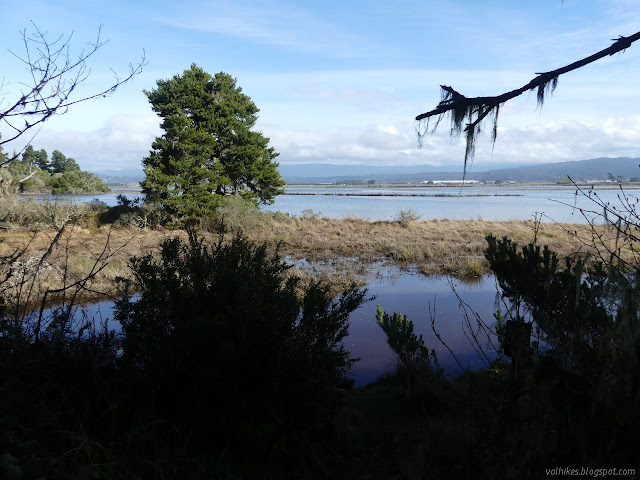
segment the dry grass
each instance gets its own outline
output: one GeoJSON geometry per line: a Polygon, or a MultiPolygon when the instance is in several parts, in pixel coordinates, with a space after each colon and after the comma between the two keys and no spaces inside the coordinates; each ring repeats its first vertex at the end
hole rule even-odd
{"type": "MultiPolygon", "coordinates": [[[[338,287],[355,280],[361,283],[371,265],[381,261],[398,264],[403,267],[414,266],[426,274],[451,274],[463,277],[474,277],[488,272],[488,265],[484,257],[485,237],[491,233],[500,238],[506,235],[523,246],[534,239],[534,221],[484,221],[478,220],[380,221],[372,222],[355,218],[341,219],[320,218],[315,216],[305,218],[274,215],[257,228],[245,230],[245,235],[254,242],[266,242],[273,250],[278,244],[280,254],[288,256],[296,265],[295,273],[305,278],[324,278],[331,281],[338,287]]],[[[88,228],[75,227],[68,230],[47,259],[48,272],[38,283],[38,290],[60,288],[65,281],[69,284],[90,272],[100,254],[104,252],[106,266],[92,281],[82,296],[116,295],[117,279],[130,277],[128,262],[131,257],[157,252],[162,239],[178,235],[185,236],[185,232],[132,229],[88,228]]],[[[537,236],[540,244],[547,244],[561,256],[590,251],[583,239],[591,239],[591,227],[587,225],[544,224],[540,225],[537,236]]],[[[57,232],[52,229],[34,233],[26,230],[0,230],[0,255],[5,255],[14,249],[28,246],[27,259],[39,259],[45,252],[57,232]]],[[[210,241],[217,241],[218,235],[205,234],[210,241]]]]}
{"type": "MultiPolygon", "coordinates": [[[[436,220],[403,222],[397,221],[378,221],[374,222],[358,219],[301,218],[279,216],[258,231],[250,232],[249,236],[256,241],[275,243],[280,242],[280,251],[295,258],[324,262],[337,258],[351,258],[354,262],[369,263],[382,260],[403,266],[415,265],[425,274],[452,274],[460,276],[473,276],[488,272],[488,265],[484,257],[486,245],[485,237],[490,234],[500,238],[507,236],[522,245],[533,242],[535,223],[531,221],[436,220]]],[[[590,251],[584,244],[586,240],[591,238],[591,227],[587,225],[566,225],[542,223],[538,231],[538,243],[548,245],[561,256],[590,251]]]]}
{"type": "MultiPolygon", "coordinates": [[[[130,277],[128,265],[129,259],[135,255],[139,256],[157,250],[159,244],[170,232],[145,231],[137,229],[112,229],[105,227],[90,229],[75,227],[68,227],[52,249],[39,271],[35,282],[30,282],[35,272],[22,272],[15,276],[16,265],[9,265],[14,271],[13,279],[3,286],[13,287],[6,292],[7,296],[30,302],[38,301],[46,290],[55,290],[78,281],[97,268],[105,265],[86,286],[78,298],[84,300],[117,294],[117,279],[130,277]],[[31,283],[34,289],[29,293],[31,283]]],[[[25,254],[21,257],[20,262],[34,269],[46,253],[57,233],[56,229],[40,230],[34,232],[25,229],[0,231],[0,256],[7,255],[19,249],[26,249],[25,254]]]]}

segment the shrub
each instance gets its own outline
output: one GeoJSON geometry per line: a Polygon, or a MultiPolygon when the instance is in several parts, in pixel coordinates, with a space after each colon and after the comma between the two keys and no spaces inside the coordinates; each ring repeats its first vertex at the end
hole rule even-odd
{"type": "Polygon", "coordinates": [[[307,219],[316,219],[320,217],[321,212],[314,212],[313,209],[307,208],[302,211],[302,218],[307,219]]]}
{"type": "Polygon", "coordinates": [[[0,195],[0,223],[5,224],[11,224],[25,226],[35,222],[33,221],[37,216],[34,198],[29,197],[22,199],[16,195],[8,194],[6,195],[0,195]]]}
{"type": "Polygon", "coordinates": [[[67,223],[87,218],[89,214],[93,211],[94,207],[89,204],[81,203],[65,200],[50,200],[36,201],[30,197],[24,198],[14,195],[0,195],[0,224],[5,224],[19,226],[54,228],[58,228],[67,223]]]}
{"type": "MultiPolygon", "coordinates": [[[[489,235],[486,257],[496,276],[506,313],[496,312],[496,332],[504,353],[512,358],[512,373],[518,373],[520,360],[527,373],[513,378],[530,397],[522,400],[521,412],[529,411],[529,417],[535,421],[550,418],[550,422],[542,422],[534,429],[538,434],[531,442],[531,450],[569,463],[575,459],[589,459],[591,465],[600,466],[613,457],[619,463],[637,464],[638,400],[640,396],[640,335],[638,331],[640,306],[638,291],[640,275],[637,263],[624,264],[619,256],[622,248],[608,250],[609,259],[600,257],[600,262],[585,263],[585,259],[570,257],[561,260],[548,247],[540,248],[535,242],[521,248],[507,238],[499,240],[489,235]],[[534,357],[529,359],[529,334],[534,330],[534,357]]],[[[617,227],[623,245],[635,246],[634,225],[618,217],[617,227]]],[[[514,417],[505,417],[512,426],[514,417]]],[[[531,429],[521,432],[530,436],[531,429]]]]}
{"type": "Polygon", "coordinates": [[[214,215],[210,218],[206,217],[200,221],[202,229],[206,231],[216,231],[220,233],[230,232],[243,232],[258,228],[264,223],[265,219],[263,214],[254,203],[241,197],[240,195],[231,195],[222,198],[219,205],[216,210],[214,215]]]}
{"type": "Polygon", "coordinates": [[[58,229],[70,222],[74,222],[83,218],[86,218],[92,208],[88,204],[56,199],[51,201],[39,202],[35,204],[36,209],[39,213],[40,218],[38,223],[44,226],[51,227],[58,229]]]}
{"type": "Polygon", "coordinates": [[[110,223],[116,226],[121,227],[154,228],[165,224],[170,218],[169,214],[157,203],[143,202],[140,197],[129,198],[121,194],[116,197],[118,202],[116,206],[106,209],[100,213],[99,218],[102,223],[110,223]]]}
{"type": "Polygon", "coordinates": [[[607,273],[600,263],[588,268],[581,259],[565,258],[563,267],[556,254],[546,246],[542,250],[538,245],[530,244],[519,249],[517,244],[506,238],[499,240],[492,236],[487,236],[488,245],[485,255],[511,308],[507,315],[517,321],[532,320],[540,333],[540,338],[550,347],[550,351],[568,365],[584,368],[593,368],[597,362],[596,357],[613,325],[613,317],[607,307],[607,273]]]}
{"type": "Polygon", "coordinates": [[[123,324],[123,365],[133,370],[154,400],[162,418],[169,418],[183,429],[190,430],[201,445],[211,442],[226,445],[235,441],[243,445],[271,445],[288,433],[327,425],[341,378],[354,361],[341,343],[347,334],[349,314],[365,301],[366,291],[350,286],[335,300],[330,296],[328,286],[315,282],[303,288],[298,277],[286,274],[290,268],[277,254],[269,256],[265,246],[254,246],[240,236],[235,236],[231,243],[208,246],[191,231],[187,244],[176,238],[164,242],[159,260],[149,256],[132,259],[131,264],[139,297],[127,296],[116,304],[116,318],[123,324]]]}
{"type": "Polygon", "coordinates": [[[404,227],[407,227],[411,222],[415,222],[421,218],[421,214],[418,213],[411,209],[405,210],[400,210],[394,219],[404,227]]]}

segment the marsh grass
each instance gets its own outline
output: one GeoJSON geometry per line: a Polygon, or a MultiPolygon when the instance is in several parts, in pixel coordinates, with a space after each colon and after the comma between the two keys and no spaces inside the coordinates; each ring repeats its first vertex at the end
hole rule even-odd
{"type": "Polygon", "coordinates": [[[70,221],[79,221],[86,220],[91,217],[95,206],[91,203],[80,203],[64,200],[56,200],[36,201],[33,197],[21,198],[15,195],[0,195],[0,228],[9,229],[22,227],[39,228],[59,228],[64,224],[70,221]]]}
{"type": "MultiPolygon", "coordinates": [[[[355,218],[335,219],[312,217],[291,217],[279,216],[272,218],[259,230],[247,233],[252,240],[279,243],[282,253],[299,259],[304,258],[310,261],[326,261],[337,258],[351,258],[360,263],[373,263],[381,260],[401,266],[413,265],[426,274],[480,275],[489,272],[488,264],[484,258],[486,243],[485,237],[491,234],[499,238],[508,236],[523,245],[533,241],[536,224],[532,221],[436,220],[419,221],[414,220],[404,224],[398,221],[369,221],[355,218]]],[[[539,225],[538,239],[551,247],[561,255],[585,254],[589,251],[580,239],[591,234],[590,225],[569,225],[546,223],[539,225]]],[[[611,231],[611,242],[615,237],[611,231]]],[[[602,227],[603,235],[608,235],[602,227]]]]}
{"type": "Polygon", "coordinates": [[[152,234],[136,229],[112,229],[108,227],[101,227],[94,230],[69,225],[59,240],[54,243],[57,231],[53,229],[0,231],[0,256],[8,255],[18,250],[25,250],[19,265],[3,264],[2,278],[11,272],[5,295],[9,301],[25,302],[25,294],[30,298],[26,303],[39,302],[46,290],[55,291],[84,277],[90,272],[97,259],[102,258],[105,265],[91,280],[75,300],[79,301],[95,299],[117,295],[117,278],[129,278],[130,272],[128,265],[131,257],[157,248],[163,236],[156,232],[152,234]],[[42,265],[38,265],[40,259],[46,254],[51,246],[51,250],[42,265]],[[27,282],[29,286],[29,291],[24,291],[27,282]]]}
{"type": "MultiPolygon", "coordinates": [[[[413,220],[405,224],[397,221],[369,221],[352,217],[343,219],[323,218],[316,214],[299,217],[240,210],[236,209],[234,221],[247,216],[254,218],[244,228],[244,235],[253,242],[267,244],[269,249],[289,258],[303,277],[319,276],[333,281],[337,285],[343,285],[355,280],[362,284],[367,269],[381,262],[398,265],[402,268],[414,268],[426,275],[450,274],[463,278],[474,278],[490,272],[484,256],[486,236],[491,234],[498,238],[507,236],[522,245],[533,241],[536,225],[533,221],[433,220],[421,221],[413,220]],[[301,261],[308,262],[303,269],[301,261]]],[[[110,237],[110,256],[108,264],[93,280],[93,289],[106,295],[117,295],[116,280],[130,277],[128,264],[131,257],[159,251],[160,241],[176,236],[186,237],[182,230],[157,230],[133,228],[112,228],[95,224],[90,216],[78,221],[79,225],[70,230],[64,244],[57,246],[48,261],[52,268],[62,272],[62,262],[68,262],[68,271],[79,276],[89,268],[93,258],[103,250],[108,236],[110,237]]],[[[591,236],[591,225],[538,223],[537,239],[539,243],[548,245],[561,256],[577,254],[585,255],[590,252],[583,239],[591,236]]],[[[54,228],[40,228],[36,231],[15,225],[10,229],[0,230],[0,255],[6,254],[16,248],[28,246],[28,256],[40,256],[47,249],[56,232],[54,228]]],[[[40,288],[59,288],[60,277],[52,274],[42,279],[40,288]]],[[[596,227],[611,243],[615,242],[615,231],[608,231],[603,227],[596,227]]],[[[210,243],[218,241],[219,233],[203,232],[210,243]]],[[[224,238],[231,238],[232,233],[226,233],[224,238]]]]}

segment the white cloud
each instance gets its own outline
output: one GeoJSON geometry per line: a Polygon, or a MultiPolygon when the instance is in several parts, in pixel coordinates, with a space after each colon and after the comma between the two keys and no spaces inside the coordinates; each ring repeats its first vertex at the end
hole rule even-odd
{"type": "Polygon", "coordinates": [[[507,128],[499,133],[494,153],[494,159],[499,162],[530,163],[576,160],[601,157],[640,157],[640,119],[636,118],[611,118],[596,122],[567,121],[531,124],[522,128],[507,128]]]}
{"type": "MultiPolygon", "coordinates": [[[[36,149],[44,148],[50,155],[55,149],[59,150],[67,156],[72,157],[86,170],[119,169],[130,169],[141,168],[141,159],[148,154],[153,140],[161,132],[158,125],[157,119],[147,116],[137,116],[121,115],[109,117],[100,128],[86,132],[74,130],[57,131],[43,128],[34,139],[32,143],[36,149]]],[[[21,143],[17,141],[5,148],[8,152],[13,148],[20,150],[27,139],[21,143]]]]}
{"type": "MultiPolygon", "coordinates": [[[[399,124],[380,124],[353,128],[319,132],[299,129],[273,130],[269,132],[273,144],[281,154],[278,160],[282,163],[329,163],[385,165],[403,165],[428,163],[454,169],[461,167],[464,156],[464,139],[449,139],[446,129],[425,138],[423,148],[418,148],[415,134],[399,124]]],[[[493,164],[530,164],[617,156],[640,157],[640,117],[629,118],[610,118],[597,122],[561,121],[531,123],[522,127],[501,127],[495,146],[491,145],[487,135],[482,135],[478,141],[473,169],[493,164]]]]}

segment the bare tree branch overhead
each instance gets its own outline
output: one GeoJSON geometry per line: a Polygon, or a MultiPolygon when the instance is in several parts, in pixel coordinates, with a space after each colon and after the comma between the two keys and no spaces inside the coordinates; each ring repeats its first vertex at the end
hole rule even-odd
{"type": "Polygon", "coordinates": [[[464,130],[466,138],[466,147],[464,163],[464,175],[466,176],[467,165],[473,160],[475,149],[475,141],[487,116],[492,120],[492,129],[491,140],[494,144],[497,136],[497,124],[500,107],[506,102],[528,91],[537,90],[537,105],[542,106],[547,96],[553,93],[557,85],[559,76],[582,67],[602,58],[623,51],[640,38],[640,31],[628,37],[621,36],[617,39],[613,39],[613,44],[609,47],[587,57],[560,68],[546,72],[536,73],[537,76],[524,86],[497,96],[467,97],[458,92],[450,86],[441,85],[442,93],[441,100],[435,109],[421,114],[416,117],[418,123],[417,130],[420,146],[425,135],[434,132],[442,119],[447,115],[451,115],[451,137],[458,137],[464,130]],[[429,125],[430,119],[435,117],[435,124],[430,130],[429,125]]]}
{"type": "MultiPolygon", "coordinates": [[[[138,62],[130,64],[127,74],[121,76],[112,70],[114,77],[110,85],[94,93],[77,96],[73,93],[89,76],[91,72],[87,61],[109,41],[101,38],[101,25],[94,40],[88,43],[88,48],[82,50],[76,55],[72,55],[70,50],[73,33],[52,39],[48,33],[41,30],[33,23],[33,32],[22,31],[24,53],[20,54],[10,51],[15,58],[25,66],[29,79],[20,85],[19,92],[7,92],[8,82],[3,78],[0,82],[0,126],[8,127],[9,134],[4,138],[0,138],[0,146],[17,139],[29,131],[38,133],[33,129],[54,116],[66,113],[69,107],[75,104],[96,98],[110,96],[119,87],[141,72],[146,63],[144,52],[138,62]]],[[[0,161],[0,168],[15,160],[21,152],[0,161]]]]}

